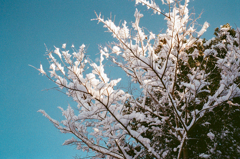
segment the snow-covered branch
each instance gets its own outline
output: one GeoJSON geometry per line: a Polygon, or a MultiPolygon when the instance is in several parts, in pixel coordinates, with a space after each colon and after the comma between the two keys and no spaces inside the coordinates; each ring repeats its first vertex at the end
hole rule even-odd
{"type": "MultiPolygon", "coordinates": [[[[225,104],[238,106],[235,99],[240,97],[240,70],[239,61],[240,57],[239,44],[239,33],[228,27],[222,27],[218,32],[217,37],[206,42],[200,37],[210,25],[206,21],[199,32],[191,21],[188,8],[189,0],[182,1],[162,0],[162,4],[169,8],[169,13],[163,13],[155,1],[141,0],[136,0],[136,4],[141,3],[164,17],[167,22],[166,32],[157,35],[152,32],[147,32],[139,23],[143,15],[137,8],[134,14],[135,20],[130,27],[125,20],[119,27],[110,19],[106,20],[102,18],[101,14],[96,14],[96,20],[101,23],[116,40],[107,47],[100,48],[100,59],[99,64],[94,63],[85,56],[85,44],[78,49],[72,46],[73,53],[66,49],[67,45],[63,43],[62,48],[55,47],[54,51],[48,51],[48,59],[50,64],[49,73],[45,72],[42,65],[37,70],[52,81],[77,103],[77,113],[69,106],[66,110],[60,108],[65,119],[61,123],[55,120],[42,110],[38,110],[45,116],[63,133],[72,133],[75,137],[64,142],[64,145],[75,144],[78,149],[90,151],[103,158],[122,158],[126,159],[135,158],[188,158],[188,143],[191,137],[195,132],[197,127],[208,125],[206,115],[225,104]],[[138,85],[143,95],[137,98],[115,87],[122,79],[110,80],[105,72],[103,63],[105,59],[110,59],[118,66],[138,85]]],[[[213,142],[214,138],[209,131],[208,134],[213,142]]],[[[197,156],[205,156],[203,152],[197,156]]]]}

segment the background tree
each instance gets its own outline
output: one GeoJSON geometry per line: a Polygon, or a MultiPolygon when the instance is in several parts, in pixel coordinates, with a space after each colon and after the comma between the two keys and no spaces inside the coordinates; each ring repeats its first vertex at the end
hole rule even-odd
{"type": "MultiPolygon", "coordinates": [[[[67,110],[61,109],[65,118],[61,123],[53,119],[44,111],[39,109],[61,132],[73,134],[75,138],[65,141],[64,145],[75,144],[80,149],[93,152],[96,158],[194,158],[200,157],[205,158],[212,156],[222,156],[217,147],[220,137],[233,129],[234,125],[224,126],[216,129],[209,127],[208,119],[215,125],[213,115],[217,115],[221,121],[221,109],[228,108],[227,105],[238,106],[236,99],[240,96],[239,81],[239,32],[231,33],[231,29],[222,27],[219,31],[216,31],[217,38],[206,42],[200,38],[209,25],[206,21],[199,32],[195,30],[195,21],[190,20],[188,8],[189,0],[182,1],[162,0],[162,4],[167,5],[170,13],[165,13],[154,1],[136,0],[136,4],[140,3],[152,9],[156,13],[164,16],[167,23],[167,29],[165,33],[160,34],[156,37],[151,31],[146,34],[146,30],[139,26],[139,21],[143,16],[137,9],[134,15],[136,20],[132,25],[132,29],[128,29],[127,22],[123,21],[122,26],[116,26],[111,19],[105,20],[98,14],[96,20],[104,25],[117,41],[108,46],[100,49],[100,61],[99,66],[85,57],[85,45],[81,46],[78,50],[73,47],[72,55],[63,43],[62,49],[56,47],[54,51],[48,51],[50,66],[49,76],[44,70],[41,64],[39,71],[54,82],[79,104],[76,116],[70,105],[67,110]],[[103,58],[109,58],[120,67],[131,77],[132,81],[139,84],[143,95],[136,99],[131,95],[121,90],[114,88],[121,79],[110,80],[104,72],[103,58]],[[201,138],[207,139],[208,135],[209,141],[205,142],[206,148],[201,148],[201,138]],[[194,138],[198,139],[198,144],[191,147],[194,138]],[[90,74],[86,67],[92,67],[90,74]],[[52,53],[57,54],[55,58],[52,53]]],[[[232,141],[235,145],[230,148],[239,151],[238,142],[232,141]]],[[[229,114],[224,114],[224,119],[228,118],[229,114]]],[[[229,139],[233,139],[233,135],[228,135],[229,139]]],[[[227,158],[231,155],[226,153],[227,158]]]]}
{"type": "MultiPolygon", "coordinates": [[[[238,123],[240,114],[239,109],[240,100],[239,96],[232,99],[233,102],[229,101],[224,102],[210,112],[203,118],[201,123],[197,125],[193,132],[190,135],[193,140],[189,140],[189,144],[191,145],[192,149],[190,152],[192,153],[191,157],[196,156],[196,152],[193,151],[198,149],[198,153],[206,153],[211,154],[211,158],[237,158],[240,156],[239,145],[240,124],[238,123]]],[[[217,36],[203,44],[204,48],[206,52],[211,51],[211,55],[207,59],[206,64],[209,71],[207,72],[211,72],[209,75],[209,82],[212,84],[209,86],[211,95],[220,85],[221,77],[221,70],[216,66],[220,59],[224,59],[228,53],[232,52],[232,49],[239,50],[239,33],[235,34],[240,30],[235,31],[229,24],[225,24],[220,28],[216,28],[214,35],[217,36]]],[[[239,86],[239,77],[237,77],[234,82],[239,86]]],[[[232,64],[236,62],[239,63],[239,58],[235,56],[236,61],[232,61],[232,64]]],[[[239,72],[239,68],[234,68],[238,70],[239,72]]]]}
{"type": "MultiPolygon", "coordinates": [[[[239,151],[239,144],[240,124],[237,122],[240,120],[240,116],[239,107],[235,106],[229,101],[228,102],[222,103],[219,107],[215,108],[210,112],[202,118],[202,121],[195,125],[195,128],[188,132],[189,138],[187,139],[188,155],[189,158],[196,158],[200,156],[204,157],[209,157],[210,155],[203,155],[205,154],[211,154],[211,159],[212,158],[227,158],[231,155],[231,158],[236,158],[240,156],[239,151]]],[[[238,43],[235,41],[238,37],[235,30],[231,28],[229,24],[225,24],[220,29],[216,28],[214,35],[217,36],[207,42],[204,39],[201,43],[196,43],[193,47],[186,51],[188,54],[192,54],[196,48],[199,52],[198,57],[188,59],[188,63],[184,63],[180,59],[179,64],[181,72],[178,76],[180,82],[189,80],[186,76],[190,70],[195,68],[201,64],[206,67],[200,67],[200,69],[204,69],[208,73],[209,78],[207,79],[211,84],[208,86],[210,91],[209,94],[205,94],[204,96],[200,94],[201,98],[206,98],[211,92],[215,92],[219,86],[221,77],[220,71],[216,66],[218,58],[224,58],[229,50],[228,45],[230,44],[229,40],[232,39],[234,47],[238,47],[238,43]],[[209,49],[215,49],[210,51],[215,54],[204,58],[203,52],[211,50],[209,49]],[[224,44],[225,47],[218,48],[220,44],[224,44]]],[[[178,144],[179,142],[176,137],[171,135],[169,132],[170,129],[168,124],[162,126],[161,130],[165,132],[159,136],[158,135],[159,133],[154,134],[151,132],[152,126],[149,126],[147,131],[141,134],[148,138],[154,143],[159,143],[158,148],[162,150],[166,150],[169,152],[166,158],[173,158],[177,156],[177,152],[173,150],[178,144]]],[[[141,124],[147,127],[147,124],[143,122],[138,122],[136,121],[132,123],[136,128],[136,125],[141,124]]],[[[148,106],[152,105],[153,101],[148,97],[145,104],[148,106]]],[[[233,99],[234,103],[240,104],[239,96],[233,99]]],[[[159,45],[155,51],[156,53],[160,52],[161,45],[159,45]]],[[[145,111],[141,107],[137,107],[136,111],[145,111]]],[[[154,158],[149,154],[142,158],[154,158]]],[[[239,86],[239,78],[237,78],[236,82],[239,86]]],[[[130,105],[128,104],[125,106],[130,107],[130,105]]],[[[162,41],[160,39],[160,44],[162,41]]]]}

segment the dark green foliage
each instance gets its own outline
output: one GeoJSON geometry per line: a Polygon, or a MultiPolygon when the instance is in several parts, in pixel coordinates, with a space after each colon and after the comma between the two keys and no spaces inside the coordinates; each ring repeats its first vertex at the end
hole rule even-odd
{"type": "MultiPolygon", "coordinates": [[[[204,117],[201,123],[196,126],[189,134],[188,146],[190,151],[189,152],[189,158],[196,158],[197,154],[214,152],[211,157],[215,159],[229,158],[230,155],[232,159],[240,156],[239,152],[240,138],[240,111],[238,107],[233,107],[226,103],[219,107],[215,108],[204,117]],[[216,136],[213,141],[206,135],[210,132],[216,136]]],[[[239,98],[236,100],[240,100],[239,98]]]]}
{"type": "MultiPolygon", "coordinates": [[[[225,102],[208,113],[202,119],[195,127],[188,132],[189,139],[187,141],[188,152],[189,158],[198,158],[199,154],[203,153],[208,154],[212,154],[210,157],[214,159],[219,158],[219,159],[226,158],[238,158],[240,155],[239,147],[240,149],[240,111],[239,107],[229,105],[225,102]],[[213,141],[206,135],[210,132],[216,136],[213,141]]],[[[220,30],[218,27],[215,31],[216,38],[208,46],[204,46],[203,50],[210,49],[214,45],[224,40],[226,41],[225,48],[220,49],[216,47],[217,48],[212,48],[217,51],[217,55],[211,55],[205,58],[205,59],[201,56],[197,58],[195,63],[200,62],[205,67],[201,67],[201,69],[205,69],[206,73],[210,73],[207,80],[211,83],[208,87],[210,93],[205,92],[197,96],[202,99],[203,99],[210,95],[213,95],[218,88],[219,87],[221,78],[220,71],[216,66],[217,58],[224,58],[227,52],[226,47],[227,49],[228,42],[225,35],[219,37],[220,30]]],[[[229,28],[228,32],[233,38],[236,34],[236,31],[230,27],[228,23],[222,27],[229,28]]],[[[240,97],[233,99],[233,103],[237,103],[240,104],[240,97]]],[[[200,108],[203,106],[204,102],[199,104],[200,108]]],[[[194,67],[194,64],[189,67],[189,69],[194,67]]],[[[238,47],[237,43],[234,44],[238,47]]],[[[193,63],[193,61],[190,62],[193,63]]]]}

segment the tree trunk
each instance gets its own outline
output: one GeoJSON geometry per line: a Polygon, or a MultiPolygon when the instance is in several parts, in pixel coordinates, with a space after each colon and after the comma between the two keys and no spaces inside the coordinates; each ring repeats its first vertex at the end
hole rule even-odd
{"type": "Polygon", "coordinates": [[[183,151],[183,159],[188,159],[188,146],[185,140],[183,151]]]}

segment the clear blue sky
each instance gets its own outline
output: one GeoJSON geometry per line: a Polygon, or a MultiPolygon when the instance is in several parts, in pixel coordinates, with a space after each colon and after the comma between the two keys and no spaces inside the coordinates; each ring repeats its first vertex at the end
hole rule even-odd
{"type": "MultiPolygon", "coordinates": [[[[64,141],[71,136],[62,134],[45,118],[36,110],[43,109],[54,118],[60,120],[61,118],[61,112],[56,108],[59,106],[66,108],[68,104],[76,106],[72,101],[64,95],[54,90],[41,91],[56,86],[46,78],[42,76],[34,69],[28,66],[28,64],[38,67],[41,61],[45,69],[49,67],[46,59],[44,43],[52,50],[54,45],[60,47],[64,43],[71,45],[80,46],[83,42],[88,48],[88,55],[95,59],[98,52],[98,45],[103,45],[112,40],[111,35],[104,32],[103,25],[89,19],[95,18],[94,11],[103,13],[101,14],[108,18],[111,14],[116,16],[115,20],[117,23],[121,20],[134,21],[134,16],[135,8],[134,1],[128,0],[0,0],[0,72],[0,158],[9,159],[70,159],[77,154],[81,157],[81,151],[74,150],[75,146],[61,146],[64,141]]],[[[235,28],[235,24],[240,27],[240,0],[195,0],[190,3],[190,9],[196,12],[196,17],[203,10],[203,14],[198,23],[203,24],[206,20],[212,25],[204,35],[208,39],[212,37],[214,29],[228,22],[235,28]]],[[[152,12],[141,6],[137,6],[144,15],[140,24],[153,31],[157,34],[161,30],[166,28],[162,16],[152,15],[152,12]]],[[[117,77],[118,75],[112,72],[112,76],[117,77]]]]}

